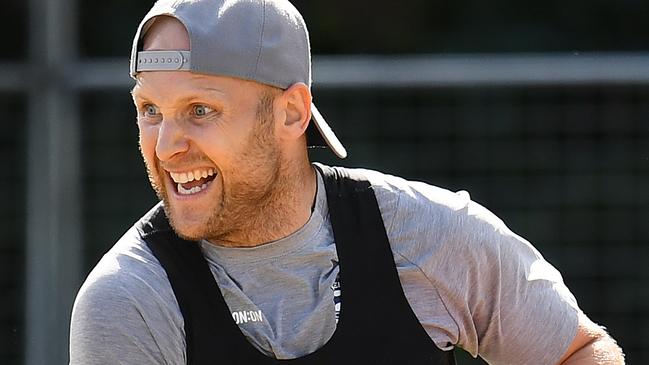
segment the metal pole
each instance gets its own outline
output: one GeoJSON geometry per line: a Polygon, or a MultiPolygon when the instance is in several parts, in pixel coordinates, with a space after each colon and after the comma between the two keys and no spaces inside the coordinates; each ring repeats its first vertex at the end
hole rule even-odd
{"type": "Polygon", "coordinates": [[[26,296],[26,313],[25,363],[29,365],[46,364],[63,364],[68,362],[68,337],[70,312],[75,293],[80,283],[81,237],[80,140],[78,110],[78,94],[67,85],[65,68],[76,60],[75,4],[74,0],[30,0],[30,61],[28,71],[29,92],[27,157],[26,296]]]}
{"type": "MultiPolygon", "coordinates": [[[[340,89],[373,87],[404,88],[473,87],[477,86],[498,87],[528,87],[549,86],[566,87],[584,85],[649,85],[649,52],[630,52],[625,53],[549,54],[515,54],[417,55],[385,56],[378,55],[358,56],[343,55],[339,56],[329,56],[317,55],[313,57],[315,87],[340,89]]],[[[68,65],[74,72],[66,77],[69,86],[76,90],[121,89],[132,87],[134,82],[128,75],[128,59],[87,59],[68,65]]],[[[0,91],[13,91],[26,89],[22,84],[27,72],[22,65],[14,63],[0,63],[0,91]]]]}

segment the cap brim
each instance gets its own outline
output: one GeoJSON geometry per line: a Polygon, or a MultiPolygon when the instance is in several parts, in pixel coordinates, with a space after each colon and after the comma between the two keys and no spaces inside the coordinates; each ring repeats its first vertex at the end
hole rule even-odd
{"type": "Polygon", "coordinates": [[[312,121],[316,127],[320,135],[325,142],[328,146],[334,153],[338,157],[343,159],[347,157],[347,152],[345,148],[337,137],[324,118],[320,113],[314,104],[312,102],[311,107],[312,117],[312,121]]]}

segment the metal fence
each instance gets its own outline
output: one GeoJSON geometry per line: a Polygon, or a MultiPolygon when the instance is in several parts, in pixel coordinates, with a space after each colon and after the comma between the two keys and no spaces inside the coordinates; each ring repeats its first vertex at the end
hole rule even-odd
{"type": "MultiPolygon", "coordinates": [[[[480,55],[377,57],[315,57],[315,95],[321,108],[351,151],[347,165],[372,167],[452,188],[469,190],[475,199],[498,213],[513,229],[533,241],[562,272],[586,311],[606,325],[627,351],[630,364],[649,362],[649,347],[642,340],[649,331],[649,271],[644,263],[649,257],[647,219],[649,215],[649,75],[649,53],[585,55],[480,55]]],[[[127,59],[80,59],[74,49],[76,32],[72,0],[30,0],[29,56],[25,62],[0,63],[0,163],[0,183],[7,208],[0,212],[0,289],[5,299],[0,307],[0,362],[10,364],[62,364],[67,362],[67,331],[72,300],[84,276],[99,257],[153,201],[137,151],[134,117],[128,94],[127,59]]],[[[327,162],[330,157],[314,152],[314,158],[327,162]]]]}

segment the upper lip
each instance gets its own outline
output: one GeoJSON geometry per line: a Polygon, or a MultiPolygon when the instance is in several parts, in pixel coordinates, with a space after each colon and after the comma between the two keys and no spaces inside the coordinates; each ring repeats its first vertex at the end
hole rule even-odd
{"type": "Polygon", "coordinates": [[[210,167],[208,168],[198,168],[190,170],[180,172],[176,172],[168,171],[171,178],[175,183],[186,183],[194,180],[198,180],[202,178],[206,178],[209,176],[215,175],[217,172],[215,168],[210,167]]]}

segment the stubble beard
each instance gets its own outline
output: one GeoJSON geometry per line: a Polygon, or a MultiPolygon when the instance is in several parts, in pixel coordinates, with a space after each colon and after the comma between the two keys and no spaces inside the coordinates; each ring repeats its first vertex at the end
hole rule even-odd
{"type": "Polygon", "coordinates": [[[286,209],[291,207],[285,203],[289,200],[288,185],[288,174],[282,160],[281,153],[275,141],[271,121],[261,120],[255,127],[250,135],[240,156],[240,164],[236,164],[229,173],[229,182],[222,187],[219,207],[209,215],[203,237],[213,243],[228,246],[239,246],[258,243],[264,243],[264,238],[276,231],[284,216],[292,213],[286,209]]]}

